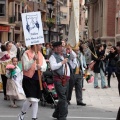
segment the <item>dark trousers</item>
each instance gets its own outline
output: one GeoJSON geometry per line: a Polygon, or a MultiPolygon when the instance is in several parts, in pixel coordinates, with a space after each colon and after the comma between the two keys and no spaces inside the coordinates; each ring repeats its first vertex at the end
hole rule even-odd
{"type": "Polygon", "coordinates": [[[78,102],[82,102],[82,80],[81,75],[73,75],[70,79],[69,83],[69,87],[67,100],[70,101],[72,96],[73,87],[75,86],[76,102],[77,101],[78,102]]]}
{"type": "Polygon", "coordinates": [[[120,94],[120,74],[116,73],[116,75],[118,82],[118,86],[119,96],[120,94]]]}
{"type": "Polygon", "coordinates": [[[107,78],[108,82],[108,87],[110,87],[110,80],[112,73],[108,73],[108,80],[107,78]]]}
{"type": "Polygon", "coordinates": [[[54,82],[56,91],[58,95],[58,103],[53,114],[58,117],[59,120],[66,120],[67,114],[68,114],[68,110],[67,95],[67,91],[69,82],[67,82],[65,86],[62,86],[62,85],[61,81],[56,81],[54,82]]]}
{"type": "Polygon", "coordinates": [[[120,120],[120,107],[119,107],[116,120],[120,120]]]}
{"type": "Polygon", "coordinates": [[[7,77],[5,75],[1,75],[2,83],[3,83],[3,87],[4,97],[6,97],[6,89],[7,81],[7,77]]]}

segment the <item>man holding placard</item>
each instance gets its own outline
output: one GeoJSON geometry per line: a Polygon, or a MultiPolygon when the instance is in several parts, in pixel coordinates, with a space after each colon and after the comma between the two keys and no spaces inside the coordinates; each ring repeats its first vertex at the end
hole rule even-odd
{"type": "Polygon", "coordinates": [[[22,58],[23,70],[23,88],[27,99],[26,100],[23,105],[21,112],[18,117],[18,120],[24,120],[24,116],[26,113],[29,107],[32,106],[33,111],[32,114],[32,120],[36,120],[37,118],[38,107],[38,103],[39,101],[42,88],[41,74],[39,73],[46,71],[47,65],[45,60],[41,52],[40,51],[42,45],[40,44],[43,43],[44,43],[43,33],[41,21],[40,12],[33,12],[29,13],[23,13],[22,16],[23,27],[24,31],[25,39],[26,46],[30,45],[31,46],[29,50],[25,51],[22,58]],[[41,87],[41,91],[40,89],[41,87]]]}

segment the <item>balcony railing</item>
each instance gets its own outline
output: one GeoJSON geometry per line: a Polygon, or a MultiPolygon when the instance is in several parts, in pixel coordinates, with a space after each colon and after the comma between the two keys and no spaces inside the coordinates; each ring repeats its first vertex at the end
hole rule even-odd
{"type": "Polygon", "coordinates": [[[15,16],[9,16],[9,23],[15,23],[15,16]]]}

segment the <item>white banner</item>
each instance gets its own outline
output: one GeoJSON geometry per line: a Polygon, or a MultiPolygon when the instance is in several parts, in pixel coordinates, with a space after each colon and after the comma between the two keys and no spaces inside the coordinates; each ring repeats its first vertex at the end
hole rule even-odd
{"type": "Polygon", "coordinates": [[[73,47],[75,47],[75,45],[78,45],[79,41],[79,24],[80,14],[79,16],[80,8],[80,0],[73,0],[72,3],[72,8],[71,15],[70,24],[68,38],[68,44],[69,44],[73,47]]]}
{"type": "Polygon", "coordinates": [[[39,12],[31,12],[27,13],[22,13],[22,21],[24,33],[25,40],[26,46],[38,44],[44,43],[43,26],[42,28],[41,13],[39,12]]]}

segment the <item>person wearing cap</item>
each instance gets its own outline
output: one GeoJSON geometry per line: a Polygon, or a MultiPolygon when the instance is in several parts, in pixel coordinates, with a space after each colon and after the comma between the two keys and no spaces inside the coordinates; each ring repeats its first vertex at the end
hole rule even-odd
{"type": "MultiPolygon", "coordinates": [[[[118,86],[119,96],[120,94],[120,41],[118,41],[117,44],[116,48],[117,46],[118,55],[119,53],[117,65],[115,66],[117,66],[117,70],[116,75],[118,82],[118,86]]],[[[119,108],[116,120],[120,120],[120,106],[119,108]]]]}
{"type": "MultiPolygon", "coordinates": [[[[70,68],[68,62],[68,58],[63,56],[62,46],[62,42],[55,42],[53,43],[53,47],[54,53],[50,56],[49,60],[51,69],[52,69],[53,73],[53,77],[56,91],[58,95],[58,103],[52,116],[55,118],[57,118],[59,120],[66,120],[66,119],[68,112],[68,106],[67,99],[68,87],[70,76],[70,68]]],[[[76,53],[75,55],[70,47],[69,46],[70,53],[69,60],[71,55],[72,57],[76,55],[76,53]]]]}

